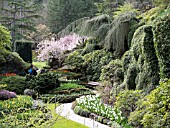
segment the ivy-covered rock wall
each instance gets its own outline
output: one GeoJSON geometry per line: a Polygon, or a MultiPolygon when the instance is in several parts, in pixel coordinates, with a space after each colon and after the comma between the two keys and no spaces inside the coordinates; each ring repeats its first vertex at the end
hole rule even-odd
{"type": "Polygon", "coordinates": [[[150,26],[145,25],[143,26],[138,28],[135,33],[133,37],[131,46],[130,50],[126,53],[122,59],[123,63],[123,67],[125,75],[124,78],[123,86],[128,89],[147,89],[145,90],[150,91],[152,90],[158,85],[159,81],[159,73],[158,60],[156,54],[155,48],[154,47],[153,36],[152,27],[150,26]]]}
{"type": "Polygon", "coordinates": [[[170,78],[170,13],[168,17],[168,15],[162,19],[157,20],[156,26],[155,26],[153,30],[154,34],[154,40],[156,52],[157,58],[158,56],[160,71],[160,75],[161,79],[168,78],[170,78]]]}

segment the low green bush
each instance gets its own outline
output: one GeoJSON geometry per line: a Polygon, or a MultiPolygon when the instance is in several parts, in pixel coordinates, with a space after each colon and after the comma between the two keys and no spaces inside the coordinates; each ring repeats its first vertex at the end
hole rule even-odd
{"type": "Polygon", "coordinates": [[[54,73],[44,73],[37,76],[38,77],[31,75],[27,75],[26,78],[27,83],[31,89],[35,89],[36,90],[40,93],[42,94],[47,93],[51,90],[60,86],[60,83],[58,79],[58,75],[57,75],[54,73]]]}
{"type": "Polygon", "coordinates": [[[127,117],[131,114],[129,113],[132,112],[136,109],[137,105],[137,104],[136,102],[143,97],[143,95],[141,91],[137,90],[134,91],[130,90],[127,90],[120,92],[116,98],[116,104],[115,102],[116,107],[120,109],[125,116],[127,117]]]}
{"type": "Polygon", "coordinates": [[[7,84],[7,85],[4,89],[14,92],[17,94],[23,94],[25,89],[29,87],[29,84],[28,86],[25,80],[25,77],[19,76],[10,76],[8,77],[4,77],[0,82],[0,84],[7,84]]]}
{"type": "Polygon", "coordinates": [[[154,90],[148,95],[146,96],[142,99],[138,101],[137,108],[135,111],[130,114],[129,121],[133,126],[137,127],[154,128],[166,128],[170,126],[170,110],[169,112],[170,106],[170,79],[165,82],[161,82],[159,87],[154,90]]]}

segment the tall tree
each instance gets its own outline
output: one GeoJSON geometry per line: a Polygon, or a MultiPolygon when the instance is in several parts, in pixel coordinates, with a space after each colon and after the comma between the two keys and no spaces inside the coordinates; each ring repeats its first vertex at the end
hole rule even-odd
{"type": "Polygon", "coordinates": [[[113,16],[113,13],[119,5],[123,5],[123,4],[125,0],[100,0],[100,1],[95,3],[96,7],[97,5],[98,10],[98,14],[96,15],[107,14],[110,16],[113,16]]]}
{"type": "Polygon", "coordinates": [[[52,0],[48,2],[48,14],[47,19],[48,25],[51,30],[53,33],[57,33],[66,27],[67,25],[76,20],[83,17],[89,17],[94,16],[97,11],[97,9],[95,5],[94,4],[94,0],[60,0],[52,0]]]}
{"type": "MultiPolygon", "coordinates": [[[[0,0],[3,2],[4,7],[1,7],[1,11],[0,20],[1,24],[5,26],[11,31],[12,41],[13,43],[14,44],[15,40],[20,39],[26,38],[26,35],[31,31],[36,31],[35,26],[34,19],[39,17],[40,16],[36,14],[39,7],[38,2],[37,0],[29,0],[31,1],[23,0],[9,0],[4,1],[0,0]]],[[[13,45],[13,49],[15,46],[13,45]]]]}

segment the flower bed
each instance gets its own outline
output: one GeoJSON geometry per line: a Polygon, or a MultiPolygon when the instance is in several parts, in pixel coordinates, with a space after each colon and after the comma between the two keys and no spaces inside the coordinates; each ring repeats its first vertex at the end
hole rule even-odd
{"type": "MultiPolygon", "coordinates": [[[[111,122],[115,122],[114,121],[118,123],[124,127],[131,127],[129,126],[128,126],[126,118],[122,116],[122,114],[120,110],[115,107],[108,106],[100,102],[100,98],[95,96],[89,95],[88,96],[84,96],[76,100],[77,102],[76,101],[76,106],[78,106],[82,108],[83,109],[90,111],[90,112],[95,114],[106,119],[107,120],[110,120],[111,122]]],[[[106,121],[108,122],[110,121],[106,121]]]]}

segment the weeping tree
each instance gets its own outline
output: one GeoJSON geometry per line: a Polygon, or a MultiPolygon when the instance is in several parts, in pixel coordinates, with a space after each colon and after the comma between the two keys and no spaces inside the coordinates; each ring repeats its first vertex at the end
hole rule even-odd
{"type": "Polygon", "coordinates": [[[137,10],[132,7],[132,4],[130,4],[126,3],[124,6],[120,6],[116,16],[114,18],[116,19],[112,20],[112,18],[110,16],[105,14],[101,15],[91,18],[86,18],[80,19],[70,24],[63,30],[58,33],[59,36],[63,36],[70,33],[74,32],[79,34],[82,35],[93,37],[94,37],[99,40],[98,41],[100,46],[108,51],[112,51],[117,57],[121,57],[124,53],[126,51],[129,49],[131,40],[134,32],[133,28],[134,29],[136,29],[132,26],[139,22],[137,18],[136,19],[137,11],[137,10]],[[125,7],[127,9],[122,9],[125,7]]]}

